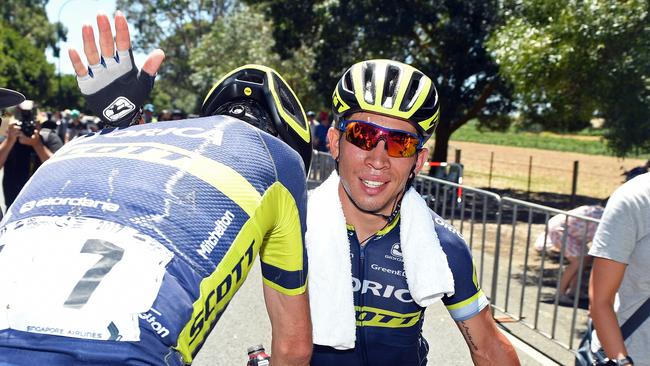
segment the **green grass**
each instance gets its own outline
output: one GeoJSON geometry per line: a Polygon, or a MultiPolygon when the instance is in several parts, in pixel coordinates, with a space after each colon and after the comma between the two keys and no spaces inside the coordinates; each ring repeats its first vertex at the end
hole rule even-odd
{"type": "MultiPolygon", "coordinates": [[[[586,140],[571,136],[557,137],[551,134],[545,133],[517,132],[511,129],[506,132],[478,131],[476,121],[471,121],[452,134],[451,139],[455,141],[475,142],[479,143],[540,149],[581,153],[595,155],[601,155],[614,156],[611,151],[607,149],[605,142],[601,139],[586,140]]],[[[593,134],[578,134],[582,136],[593,134]]]]}

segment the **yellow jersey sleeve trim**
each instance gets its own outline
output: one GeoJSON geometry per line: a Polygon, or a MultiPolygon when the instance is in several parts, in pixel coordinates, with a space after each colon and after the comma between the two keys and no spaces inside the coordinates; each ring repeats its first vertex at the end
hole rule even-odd
{"type": "Polygon", "coordinates": [[[483,293],[481,289],[479,289],[476,294],[475,294],[471,297],[458,303],[446,306],[447,309],[452,310],[462,308],[473,302],[475,302],[479,297],[483,296],[483,293]]]}
{"type": "Polygon", "coordinates": [[[273,289],[285,295],[292,296],[300,295],[306,292],[307,288],[307,283],[305,280],[305,284],[298,288],[289,289],[285,288],[280,285],[273,282],[263,277],[263,283],[273,289]]]}

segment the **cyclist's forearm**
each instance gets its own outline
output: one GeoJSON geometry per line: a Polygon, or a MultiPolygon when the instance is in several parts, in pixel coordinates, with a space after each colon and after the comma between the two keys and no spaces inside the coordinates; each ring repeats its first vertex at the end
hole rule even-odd
{"type": "Polygon", "coordinates": [[[520,365],[519,360],[514,348],[500,332],[497,332],[496,339],[490,344],[480,348],[473,349],[471,353],[473,363],[478,366],[501,365],[509,365],[516,366],[520,365]]]}

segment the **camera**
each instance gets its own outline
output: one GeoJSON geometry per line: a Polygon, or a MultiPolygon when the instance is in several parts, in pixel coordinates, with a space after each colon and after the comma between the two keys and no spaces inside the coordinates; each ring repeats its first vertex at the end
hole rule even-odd
{"type": "Polygon", "coordinates": [[[32,120],[28,120],[26,121],[19,121],[16,123],[20,128],[22,132],[25,136],[30,137],[34,134],[35,128],[35,122],[32,120]]]}

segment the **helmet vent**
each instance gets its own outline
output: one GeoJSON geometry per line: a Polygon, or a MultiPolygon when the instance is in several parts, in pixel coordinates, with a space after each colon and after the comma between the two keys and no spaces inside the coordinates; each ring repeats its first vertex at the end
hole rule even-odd
{"type": "Polygon", "coordinates": [[[280,88],[279,91],[280,98],[283,108],[289,112],[293,115],[295,115],[295,112],[294,107],[291,102],[291,100],[284,89],[280,88]]]}
{"type": "Polygon", "coordinates": [[[307,126],[307,121],[300,115],[303,113],[302,108],[299,104],[298,100],[294,96],[283,81],[275,74],[273,74],[273,78],[280,101],[282,108],[292,116],[295,122],[296,122],[302,127],[307,126]]]}
{"type": "Polygon", "coordinates": [[[405,96],[400,106],[400,110],[404,111],[408,111],[413,105],[420,90],[420,85],[421,85],[420,81],[423,75],[419,73],[414,73],[411,79],[407,88],[405,96]]]}
{"type": "Polygon", "coordinates": [[[399,84],[400,69],[393,66],[389,66],[387,70],[386,77],[384,83],[382,106],[386,108],[392,108],[395,100],[396,88],[399,84]]]}
{"type": "Polygon", "coordinates": [[[265,84],[264,83],[264,79],[262,75],[255,74],[251,73],[244,73],[244,74],[237,77],[237,80],[244,81],[261,85],[265,84]]]}
{"type": "Polygon", "coordinates": [[[375,68],[373,63],[366,63],[365,68],[363,71],[363,76],[362,83],[363,81],[364,99],[368,104],[374,104],[375,98],[375,85],[374,74],[375,68]]]}
{"type": "Polygon", "coordinates": [[[353,87],[351,74],[349,70],[344,74],[343,79],[343,88],[348,92],[353,92],[353,87]]]}

